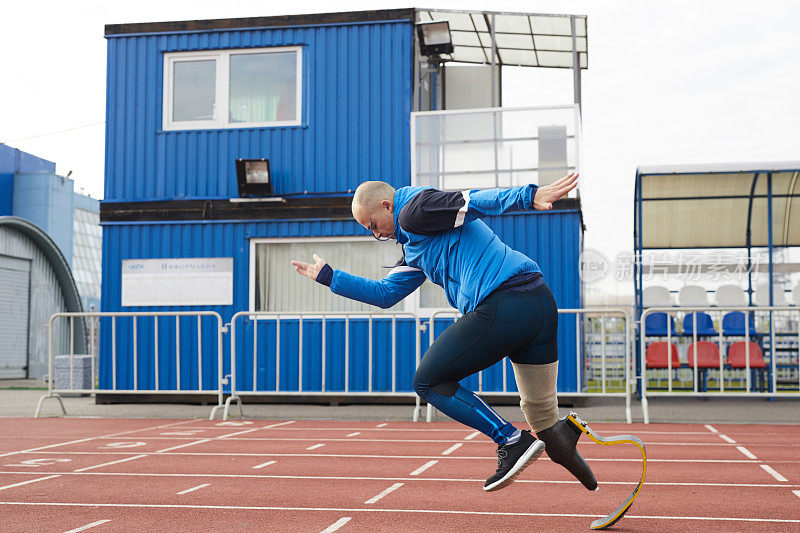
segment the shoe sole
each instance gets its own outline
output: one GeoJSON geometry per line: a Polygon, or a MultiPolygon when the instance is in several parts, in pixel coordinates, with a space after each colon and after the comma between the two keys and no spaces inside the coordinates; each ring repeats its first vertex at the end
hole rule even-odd
{"type": "Polygon", "coordinates": [[[536,440],[523,454],[504,477],[488,486],[484,486],[484,491],[490,492],[502,489],[512,483],[524,470],[529,464],[533,462],[541,456],[545,449],[545,443],[540,440],[536,440]]]}

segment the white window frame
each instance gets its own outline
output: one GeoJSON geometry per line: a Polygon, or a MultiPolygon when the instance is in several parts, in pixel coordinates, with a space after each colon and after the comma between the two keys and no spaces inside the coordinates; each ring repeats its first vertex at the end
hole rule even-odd
{"type": "Polygon", "coordinates": [[[167,131],[215,129],[231,129],[285,127],[302,125],[303,108],[302,73],[302,46],[292,46],[288,47],[273,47],[187,52],[165,52],[163,64],[164,72],[163,81],[162,130],[167,131]],[[297,53],[296,72],[296,119],[289,121],[255,122],[229,122],[230,55],[259,54],[293,51],[297,53]],[[214,60],[216,65],[215,88],[215,100],[212,120],[174,121],[172,104],[174,95],[173,78],[174,64],[183,61],[199,61],[202,60],[214,60]]]}

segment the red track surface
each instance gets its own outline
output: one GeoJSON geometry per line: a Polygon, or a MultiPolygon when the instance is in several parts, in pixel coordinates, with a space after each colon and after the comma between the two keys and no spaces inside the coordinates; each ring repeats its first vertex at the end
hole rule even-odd
{"type": "MultiPolygon", "coordinates": [[[[340,532],[413,531],[586,531],[594,519],[612,512],[631,492],[640,477],[641,461],[638,449],[629,445],[599,446],[582,437],[580,449],[593,468],[601,488],[597,493],[584,490],[566,471],[543,456],[513,484],[499,492],[485,493],[481,484],[495,469],[494,445],[482,435],[467,439],[474,431],[455,423],[359,422],[323,421],[179,421],[79,419],[3,419],[0,423],[0,531],[64,532],[69,531],[267,531],[340,532]],[[416,475],[410,474],[433,460],[433,464],[416,475]]],[[[623,531],[800,531],[800,426],[693,425],[687,424],[590,424],[600,435],[635,434],[647,444],[648,466],[645,486],[628,514],[612,530],[623,531]]]]}

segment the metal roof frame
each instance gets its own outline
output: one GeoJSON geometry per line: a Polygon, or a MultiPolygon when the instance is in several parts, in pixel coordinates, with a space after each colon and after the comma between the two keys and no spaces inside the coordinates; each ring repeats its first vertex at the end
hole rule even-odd
{"type": "MultiPolygon", "coordinates": [[[[751,251],[754,246],[767,246],[769,263],[769,299],[773,302],[773,287],[774,269],[773,248],[800,247],[800,224],[791,225],[791,207],[800,202],[800,161],[768,162],[638,167],[636,173],[634,197],[634,279],[637,312],[642,309],[643,271],[641,263],[643,250],[654,249],[741,248],[747,249],[748,259],[748,288],[750,305],[752,305],[752,282],[751,251]],[[707,224],[721,226],[729,222],[718,217],[726,215],[733,219],[742,217],[743,213],[731,208],[730,202],[737,201],[746,202],[747,215],[742,240],[712,246],[699,240],[692,242],[688,240],[673,242],[666,246],[664,239],[658,244],[646,244],[644,237],[645,202],[697,202],[698,209],[707,201],[720,201],[728,203],[727,208],[707,213],[707,224]],[[670,180],[670,178],[683,179],[685,185],[695,185],[700,192],[692,191],[682,195],[667,191],[660,195],[646,192],[648,181],[670,180]],[[750,184],[748,194],[703,193],[702,188],[713,190],[714,181],[724,184],[740,176],[738,186],[750,184]],[[766,210],[766,242],[759,240],[754,243],[753,232],[757,199],[765,202],[766,206],[758,206],[761,216],[766,210]],[[774,241],[774,199],[785,199],[782,230],[783,238],[777,245],[774,241]],[[773,179],[779,176],[785,179],[786,193],[773,193],[773,179]],[[709,179],[707,183],[702,182],[704,177],[709,179]],[[695,184],[686,178],[694,178],[695,184]],[[758,192],[759,187],[767,190],[758,192]]],[[[674,239],[675,235],[664,232],[668,239],[674,239]]]]}

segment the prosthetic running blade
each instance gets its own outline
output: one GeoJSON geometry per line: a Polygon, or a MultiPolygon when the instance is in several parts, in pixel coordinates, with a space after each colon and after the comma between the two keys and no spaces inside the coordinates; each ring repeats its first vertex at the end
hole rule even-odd
{"type": "Polygon", "coordinates": [[[576,413],[570,412],[567,418],[595,443],[602,445],[633,444],[639,448],[641,452],[643,461],[643,465],[641,478],[637,486],[627,499],[614,511],[610,514],[603,518],[593,521],[590,528],[594,530],[606,529],[610,527],[623,517],[638,495],[643,485],[646,471],[646,455],[644,443],[637,437],[630,435],[621,435],[609,437],[604,437],[600,436],[588,427],[587,423],[579,418],[576,413]]]}

